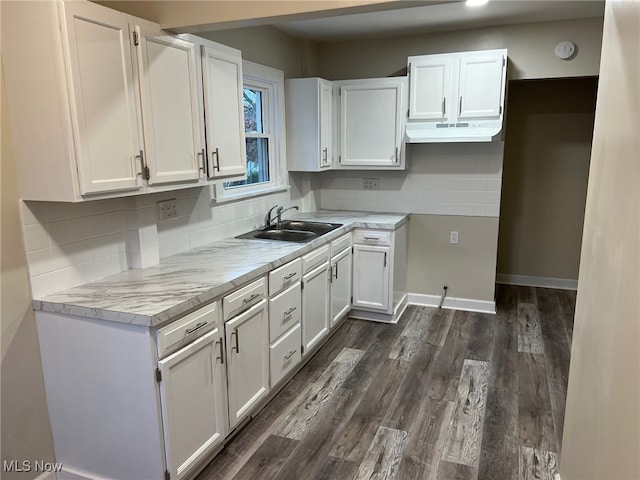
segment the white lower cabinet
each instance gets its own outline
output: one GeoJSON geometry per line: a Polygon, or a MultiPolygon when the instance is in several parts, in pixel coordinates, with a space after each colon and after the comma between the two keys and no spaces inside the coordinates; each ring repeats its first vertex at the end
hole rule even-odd
{"type": "Polygon", "coordinates": [[[330,290],[331,304],[331,327],[334,326],[347,315],[351,308],[352,284],[352,252],[350,247],[332,256],[330,275],[331,273],[331,286],[330,290]]]}
{"type": "Polygon", "coordinates": [[[383,246],[358,245],[357,243],[354,247],[354,274],[353,305],[356,307],[361,307],[386,311],[389,309],[390,294],[389,289],[390,271],[389,267],[390,253],[390,247],[383,246]]]}
{"type": "Polygon", "coordinates": [[[165,430],[164,441],[167,460],[167,469],[171,479],[181,479],[196,465],[205,459],[224,439],[228,431],[227,416],[226,377],[224,366],[221,329],[218,327],[158,363],[158,370],[161,376],[160,390],[162,417],[165,430]]]}
{"type": "Polygon", "coordinates": [[[249,414],[252,409],[266,396],[269,390],[269,330],[267,308],[267,301],[262,299],[259,303],[225,323],[225,333],[227,352],[227,365],[229,408],[229,425],[231,429],[249,414]]]}
{"type": "Polygon", "coordinates": [[[293,328],[270,346],[270,364],[271,384],[275,385],[291,371],[301,360],[301,326],[298,322],[293,328]]]}
{"type": "Polygon", "coordinates": [[[328,262],[326,262],[303,276],[302,307],[302,338],[303,354],[305,355],[329,333],[329,289],[328,262]]]}

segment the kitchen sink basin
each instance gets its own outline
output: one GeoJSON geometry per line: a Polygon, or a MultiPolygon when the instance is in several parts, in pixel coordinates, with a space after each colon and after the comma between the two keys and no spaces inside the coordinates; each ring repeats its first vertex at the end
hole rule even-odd
{"type": "Polygon", "coordinates": [[[319,236],[323,235],[342,226],[342,224],[315,222],[295,220],[288,220],[280,222],[279,227],[283,229],[301,231],[306,231],[314,233],[319,236]]]}
{"type": "Polygon", "coordinates": [[[306,242],[318,237],[315,233],[307,231],[303,231],[284,229],[269,229],[256,232],[253,234],[253,238],[261,239],[274,240],[293,242],[306,242]]]}
{"type": "Polygon", "coordinates": [[[252,231],[235,237],[241,239],[256,239],[281,241],[303,243],[308,242],[342,226],[342,224],[315,222],[292,220],[287,220],[279,223],[279,224],[252,231]]]}

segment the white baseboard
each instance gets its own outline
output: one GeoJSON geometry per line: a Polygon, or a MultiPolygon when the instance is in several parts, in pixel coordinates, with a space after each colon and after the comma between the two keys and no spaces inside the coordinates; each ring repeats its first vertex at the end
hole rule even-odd
{"type": "MultiPolygon", "coordinates": [[[[86,472],[77,469],[64,466],[62,470],[55,475],[55,480],[109,480],[108,478],[104,477],[97,476],[93,474],[86,472]]],[[[46,480],[52,480],[47,478],[46,480]]]]}
{"type": "Polygon", "coordinates": [[[521,275],[501,274],[497,274],[497,283],[524,286],[528,286],[550,288],[569,290],[577,290],[577,280],[548,277],[542,277],[521,275]]]}
{"type": "Polygon", "coordinates": [[[54,472],[44,472],[36,477],[34,480],[58,480],[57,474],[54,472]]]}
{"type": "MultiPolygon", "coordinates": [[[[443,308],[460,310],[483,313],[496,314],[496,306],[495,301],[488,301],[450,297],[446,297],[443,304],[443,308]]],[[[414,305],[437,307],[440,302],[440,296],[427,294],[409,293],[408,296],[408,303],[414,305]]]]}

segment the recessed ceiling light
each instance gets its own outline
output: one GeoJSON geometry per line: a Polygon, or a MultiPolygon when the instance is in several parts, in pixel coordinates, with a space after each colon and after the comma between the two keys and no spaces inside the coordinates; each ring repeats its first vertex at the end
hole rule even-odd
{"type": "Polygon", "coordinates": [[[487,4],[489,0],[466,0],[466,5],[469,6],[479,6],[487,4]]]}

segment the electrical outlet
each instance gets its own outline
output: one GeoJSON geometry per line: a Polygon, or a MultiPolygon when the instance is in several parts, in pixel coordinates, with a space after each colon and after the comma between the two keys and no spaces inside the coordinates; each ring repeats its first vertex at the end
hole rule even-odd
{"type": "Polygon", "coordinates": [[[366,190],[379,190],[379,178],[363,178],[363,189],[366,190]]]}
{"type": "Polygon", "coordinates": [[[458,232],[456,231],[451,231],[450,234],[450,244],[458,244],[459,239],[458,232]]]}
{"type": "Polygon", "coordinates": [[[161,201],[157,203],[158,208],[159,220],[164,220],[177,217],[177,199],[171,199],[169,200],[161,201]]]}

